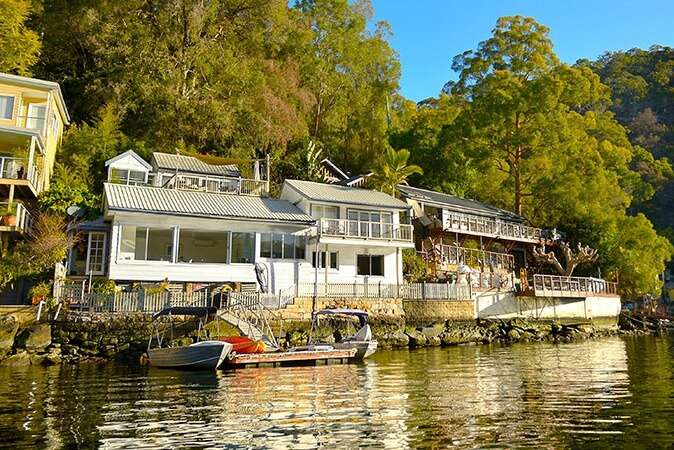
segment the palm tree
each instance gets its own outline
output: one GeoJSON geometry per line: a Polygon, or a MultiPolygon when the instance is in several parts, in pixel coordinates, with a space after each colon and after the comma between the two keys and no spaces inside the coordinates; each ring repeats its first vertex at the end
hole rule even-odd
{"type": "Polygon", "coordinates": [[[398,184],[407,184],[407,179],[414,174],[423,174],[422,168],[417,165],[407,163],[411,153],[405,149],[395,150],[388,145],[383,157],[378,163],[373,172],[372,179],[376,187],[384,192],[388,192],[395,197],[398,184]]]}

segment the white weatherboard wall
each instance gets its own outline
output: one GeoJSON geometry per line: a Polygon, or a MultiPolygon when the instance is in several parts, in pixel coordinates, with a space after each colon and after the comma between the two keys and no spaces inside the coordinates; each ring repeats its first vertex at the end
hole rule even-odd
{"type": "Polygon", "coordinates": [[[620,297],[610,296],[600,296],[581,298],[524,297],[518,297],[512,292],[473,292],[473,298],[475,302],[477,318],[500,318],[504,319],[521,317],[526,318],[557,320],[570,319],[617,318],[621,309],[620,297]]]}

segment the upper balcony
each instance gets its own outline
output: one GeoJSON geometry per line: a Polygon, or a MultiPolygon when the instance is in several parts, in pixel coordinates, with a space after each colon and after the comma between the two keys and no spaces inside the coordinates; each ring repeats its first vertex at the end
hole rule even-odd
{"type": "Polygon", "coordinates": [[[386,242],[394,243],[397,245],[406,244],[402,246],[413,246],[413,229],[412,225],[380,222],[372,222],[344,219],[320,218],[318,224],[318,231],[321,241],[325,241],[325,238],[334,238],[344,240],[344,243],[350,242],[355,243],[366,241],[373,241],[379,244],[386,242]]]}
{"type": "Polygon", "coordinates": [[[44,158],[44,152],[41,139],[33,133],[0,126],[0,198],[8,198],[13,201],[14,196],[21,198],[35,198],[43,189],[43,178],[40,168],[44,158]]]}
{"type": "Polygon", "coordinates": [[[268,182],[264,180],[260,180],[248,179],[240,177],[232,177],[209,175],[203,175],[178,173],[169,178],[162,181],[161,187],[203,192],[257,196],[264,196],[268,195],[268,182]]]}
{"type": "Polygon", "coordinates": [[[516,223],[492,219],[470,214],[456,213],[445,210],[442,211],[442,226],[445,231],[456,232],[460,233],[521,242],[537,243],[548,238],[545,230],[516,223]]]}
{"type": "Polygon", "coordinates": [[[0,202],[0,231],[6,231],[24,233],[30,231],[33,223],[33,216],[22,203],[18,203],[0,202]]]}

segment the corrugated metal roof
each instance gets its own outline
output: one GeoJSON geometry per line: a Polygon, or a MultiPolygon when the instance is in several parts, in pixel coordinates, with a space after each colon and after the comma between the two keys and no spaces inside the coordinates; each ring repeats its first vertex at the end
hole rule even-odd
{"type": "Polygon", "coordinates": [[[412,187],[399,184],[398,189],[403,197],[409,198],[424,203],[428,203],[456,211],[498,218],[504,220],[519,222],[523,222],[525,218],[515,213],[498,208],[492,206],[484,203],[469,199],[460,198],[449,194],[412,187]]]}
{"type": "Polygon", "coordinates": [[[179,215],[183,216],[229,218],[247,218],[260,220],[313,223],[315,219],[301,211],[296,205],[284,200],[250,196],[244,196],[198,192],[142,186],[130,186],[118,184],[104,183],[104,193],[108,210],[142,212],[179,215]]]}
{"type": "Polygon", "coordinates": [[[409,207],[406,203],[387,194],[379,191],[332,184],[327,184],[307,181],[295,180],[285,180],[286,184],[305,197],[311,200],[334,203],[342,203],[378,207],[402,209],[408,209],[409,207]]]}
{"type": "Polygon", "coordinates": [[[169,154],[158,152],[154,152],[152,157],[156,168],[168,170],[201,174],[240,177],[240,169],[235,165],[220,165],[208,164],[192,156],[169,154]]]}

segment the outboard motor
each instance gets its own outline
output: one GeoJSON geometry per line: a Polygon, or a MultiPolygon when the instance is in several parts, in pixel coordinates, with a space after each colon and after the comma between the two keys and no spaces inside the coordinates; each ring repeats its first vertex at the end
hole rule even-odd
{"type": "Polygon", "coordinates": [[[255,263],[255,272],[257,281],[260,287],[260,291],[263,293],[268,293],[268,271],[266,266],[260,263],[255,263]]]}

